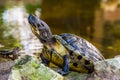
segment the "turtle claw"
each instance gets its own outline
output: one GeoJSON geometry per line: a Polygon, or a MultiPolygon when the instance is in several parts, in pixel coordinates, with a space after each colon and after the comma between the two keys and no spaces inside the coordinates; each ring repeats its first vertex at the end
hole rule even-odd
{"type": "Polygon", "coordinates": [[[65,72],[61,70],[58,70],[57,72],[62,75],[64,76],[68,74],[70,72],[65,72]]]}

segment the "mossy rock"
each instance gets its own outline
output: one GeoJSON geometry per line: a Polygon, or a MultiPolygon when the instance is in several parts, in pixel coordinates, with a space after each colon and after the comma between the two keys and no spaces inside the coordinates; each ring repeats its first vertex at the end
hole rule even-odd
{"type": "Polygon", "coordinates": [[[26,55],[22,56],[18,59],[15,62],[15,64],[10,75],[8,80],[120,80],[120,56],[118,57],[113,58],[111,59],[107,59],[103,61],[101,61],[95,64],[95,72],[91,74],[80,73],[72,71],[70,71],[70,73],[68,75],[64,76],[61,75],[49,68],[45,66],[41,63],[40,64],[39,60],[34,57],[26,55]]]}
{"type": "Polygon", "coordinates": [[[31,56],[25,55],[23,56],[22,56],[18,59],[16,60],[15,65],[12,70],[12,74],[9,76],[9,80],[63,80],[63,77],[54,71],[40,63],[39,60],[31,56]]]}

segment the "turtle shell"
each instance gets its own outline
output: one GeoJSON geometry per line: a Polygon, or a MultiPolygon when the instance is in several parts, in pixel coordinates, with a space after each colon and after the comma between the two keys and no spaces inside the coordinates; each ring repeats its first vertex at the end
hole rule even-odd
{"type": "Polygon", "coordinates": [[[94,63],[98,61],[105,59],[104,58],[98,49],[89,42],[86,40],[80,37],[73,34],[64,33],[59,35],[54,35],[55,38],[64,46],[69,50],[72,51],[74,51],[74,54],[78,54],[85,57],[89,60],[93,61],[94,63]]]}

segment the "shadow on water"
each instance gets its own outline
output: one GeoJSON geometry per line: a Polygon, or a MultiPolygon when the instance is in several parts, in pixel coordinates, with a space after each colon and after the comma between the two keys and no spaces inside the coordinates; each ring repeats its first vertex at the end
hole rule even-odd
{"type": "MultiPolygon", "coordinates": [[[[37,1],[31,0],[27,1],[19,0],[21,1],[14,0],[13,2],[5,0],[5,2],[0,6],[1,10],[0,12],[0,16],[2,19],[2,15],[5,10],[12,6],[20,5],[22,2],[22,4],[28,13],[35,13],[39,15],[42,19],[46,21],[51,28],[53,33],[55,34],[66,33],[72,33],[80,36],[83,37],[95,45],[103,54],[106,58],[115,57],[113,56],[119,55],[120,49],[120,17],[116,19],[117,18],[111,17],[113,16],[115,11],[112,12],[114,13],[109,14],[103,9],[101,9],[101,4],[100,0],[90,0],[92,1],[86,0],[75,0],[77,1],[71,0],[51,0],[53,1],[47,0],[41,2],[41,0],[35,0],[37,1]],[[43,13],[37,13],[41,11],[43,13]],[[38,12],[35,11],[37,10],[38,12]],[[107,18],[110,17],[112,18],[107,18]],[[111,16],[109,16],[110,14],[111,16]]],[[[3,36],[8,34],[4,32],[9,32],[9,28],[4,26],[6,26],[6,24],[3,24],[1,18],[0,20],[0,24],[2,24],[0,27],[0,42],[4,44],[6,47],[4,48],[11,48],[15,46],[20,46],[20,39],[17,39],[13,37],[13,35],[6,36],[3,36]]],[[[120,12],[120,8],[118,7],[117,6],[118,13],[120,12]]],[[[3,0],[0,0],[1,1],[3,0]]]]}

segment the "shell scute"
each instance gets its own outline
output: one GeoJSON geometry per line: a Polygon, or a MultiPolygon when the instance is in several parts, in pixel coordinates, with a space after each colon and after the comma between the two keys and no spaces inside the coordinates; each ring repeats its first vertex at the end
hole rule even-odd
{"type": "Polygon", "coordinates": [[[60,34],[60,35],[61,36],[57,35],[54,37],[59,40],[62,44],[70,50],[74,52],[74,54],[78,54],[82,56],[84,56],[89,60],[94,61],[92,62],[96,62],[104,59],[104,58],[96,47],[94,47],[91,43],[84,39],[73,34],[64,33],[60,34]]]}

